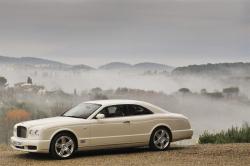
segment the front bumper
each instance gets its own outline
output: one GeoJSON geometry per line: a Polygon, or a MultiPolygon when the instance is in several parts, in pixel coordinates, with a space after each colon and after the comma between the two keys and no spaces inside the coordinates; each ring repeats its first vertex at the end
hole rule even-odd
{"type": "Polygon", "coordinates": [[[32,152],[47,153],[49,152],[50,142],[50,140],[31,140],[23,138],[16,137],[12,136],[10,140],[11,146],[13,149],[28,152],[32,152]]]}

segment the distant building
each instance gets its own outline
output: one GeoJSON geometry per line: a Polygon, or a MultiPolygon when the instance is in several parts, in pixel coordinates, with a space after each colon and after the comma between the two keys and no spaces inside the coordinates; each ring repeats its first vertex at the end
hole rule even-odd
{"type": "Polygon", "coordinates": [[[15,84],[14,85],[14,89],[18,91],[22,91],[29,92],[37,93],[43,91],[45,91],[45,87],[44,86],[32,84],[24,82],[20,82],[15,84]]]}

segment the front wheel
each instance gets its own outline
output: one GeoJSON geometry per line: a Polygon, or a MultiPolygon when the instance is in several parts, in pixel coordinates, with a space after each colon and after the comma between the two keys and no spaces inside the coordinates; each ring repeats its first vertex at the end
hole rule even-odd
{"type": "Polygon", "coordinates": [[[171,134],[169,130],[163,127],[158,127],[160,128],[157,128],[152,132],[150,140],[150,148],[154,150],[157,150],[162,151],[168,149],[170,145],[171,138],[171,134]]]}
{"type": "Polygon", "coordinates": [[[73,136],[67,133],[61,133],[57,135],[53,138],[53,139],[51,143],[51,147],[50,152],[52,156],[53,157],[57,159],[66,159],[71,157],[74,152],[76,148],[76,144],[73,136]]]}

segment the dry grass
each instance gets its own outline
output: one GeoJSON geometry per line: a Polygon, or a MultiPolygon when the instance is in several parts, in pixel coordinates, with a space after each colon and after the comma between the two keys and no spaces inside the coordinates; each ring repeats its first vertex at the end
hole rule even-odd
{"type": "Polygon", "coordinates": [[[60,165],[69,166],[92,165],[99,165],[97,166],[106,165],[110,166],[121,165],[132,165],[136,166],[141,165],[145,166],[152,165],[165,165],[170,166],[172,165],[177,166],[182,165],[189,166],[187,165],[194,166],[220,165],[227,166],[245,166],[250,165],[250,144],[233,144],[215,145],[207,144],[209,145],[179,146],[173,146],[170,150],[163,152],[153,152],[145,148],[137,148],[114,150],[106,150],[87,152],[80,152],[76,154],[74,158],[67,160],[60,161],[54,160],[45,154],[35,154],[37,155],[13,151],[5,146],[0,146],[0,165],[7,166],[55,166],[60,165]]]}

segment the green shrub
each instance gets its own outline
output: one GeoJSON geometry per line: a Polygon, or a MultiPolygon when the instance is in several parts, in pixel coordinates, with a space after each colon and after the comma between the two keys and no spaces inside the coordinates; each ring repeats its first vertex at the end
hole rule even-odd
{"type": "Polygon", "coordinates": [[[217,133],[210,133],[207,131],[206,131],[201,135],[199,137],[199,143],[201,144],[205,144],[209,143],[216,144],[235,143],[250,143],[250,127],[248,123],[244,123],[240,128],[236,127],[233,127],[225,131],[223,129],[221,132],[217,133]]]}

